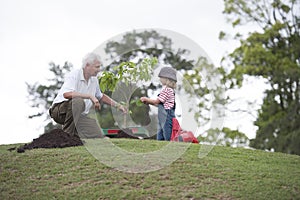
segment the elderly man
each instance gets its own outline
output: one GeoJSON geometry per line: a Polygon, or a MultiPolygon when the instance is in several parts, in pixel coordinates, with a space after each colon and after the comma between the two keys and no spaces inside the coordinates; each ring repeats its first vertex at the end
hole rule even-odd
{"type": "Polygon", "coordinates": [[[94,53],[89,53],[83,58],[82,68],[71,71],[65,78],[65,80],[55,99],[54,100],[49,112],[54,121],[62,125],[64,131],[72,135],[78,135],[85,138],[92,138],[103,137],[102,132],[96,120],[88,116],[91,108],[100,109],[100,102],[108,104],[114,107],[118,107],[121,111],[126,112],[125,108],[100,91],[97,75],[100,71],[101,61],[100,56],[94,53]]]}

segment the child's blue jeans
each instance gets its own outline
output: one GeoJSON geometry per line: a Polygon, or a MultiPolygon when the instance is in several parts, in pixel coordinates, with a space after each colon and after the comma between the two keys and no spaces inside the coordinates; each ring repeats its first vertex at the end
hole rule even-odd
{"type": "Polygon", "coordinates": [[[158,127],[157,140],[165,140],[170,141],[172,132],[172,118],[176,117],[175,116],[175,109],[165,109],[163,105],[164,104],[159,104],[158,107],[158,127]]]}

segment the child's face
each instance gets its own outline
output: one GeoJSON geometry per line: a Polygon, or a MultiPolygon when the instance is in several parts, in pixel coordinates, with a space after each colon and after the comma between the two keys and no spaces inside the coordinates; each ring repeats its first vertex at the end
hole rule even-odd
{"type": "Polygon", "coordinates": [[[166,79],[161,77],[160,78],[160,82],[163,84],[161,85],[166,85],[166,79]]]}

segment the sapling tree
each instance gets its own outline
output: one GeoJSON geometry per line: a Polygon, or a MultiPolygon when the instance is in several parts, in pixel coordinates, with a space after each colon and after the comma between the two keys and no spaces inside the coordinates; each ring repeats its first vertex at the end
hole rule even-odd
{"type": "MultiPolygon", "coordinates": [[[[143,86],[143,83],[151,81],[153,71],[158,62],[157,58],[153,57],[145,58],[139,63],[135,63],[130,61],[120,63],[118,66],[113,67],[112,71],[104,71],[99,78],[100,88],[102,92],[110,92],[116,95],[117,99],[121,105],[125,106],[129,113],[122,116],[123,120],[123,126],[126,127],[128,126],[127,121],[128,116],[133,114],[133,110],[131,105],[135,106],[140,107],[144,104],[137,98],[132,98],[132,96],[138,88],[138,86],[143,86]]],[[[138,111],[142,112],[141,110],[138,111]]]]}

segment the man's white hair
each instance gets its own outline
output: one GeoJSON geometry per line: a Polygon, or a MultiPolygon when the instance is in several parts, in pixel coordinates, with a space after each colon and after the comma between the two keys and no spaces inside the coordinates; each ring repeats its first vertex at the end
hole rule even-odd
{"type": "Polygon", "coordinates": [[[102,63],[101,61],[101,57],[97,54],[92,52],[90,53],[89,53],[83,58],[82,63],[82,68],[83,68],[88,64],[92,64],[96,61],[100,61],[98,62],[102,63]]]}

